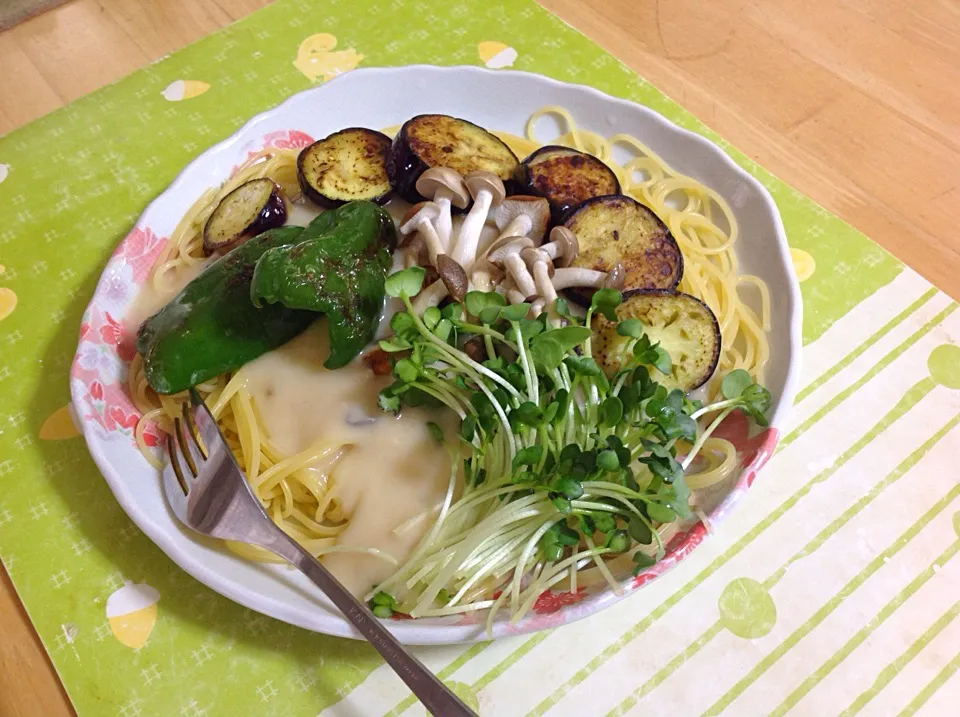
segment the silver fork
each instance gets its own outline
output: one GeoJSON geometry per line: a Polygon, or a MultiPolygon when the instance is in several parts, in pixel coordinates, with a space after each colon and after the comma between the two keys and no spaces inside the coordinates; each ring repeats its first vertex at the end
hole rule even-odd
{"type": "Polygon", "coordinates": [[[254,544],[280,556],[302,572],[322,591],[373,646],[432,714],[444,717],[478,716],[404,648],[363,603],[359,601],[316,559],[273,523],[245,479],[209,410],[195,390],[190,390],[191,401],[196,408],[196,415],[184,402],[181,419],[174,419],[174,435],[167,437],[168,464],[163,471],[163,487],[169,505],[179,520],[194,531],[211,537],[254,544]]]}

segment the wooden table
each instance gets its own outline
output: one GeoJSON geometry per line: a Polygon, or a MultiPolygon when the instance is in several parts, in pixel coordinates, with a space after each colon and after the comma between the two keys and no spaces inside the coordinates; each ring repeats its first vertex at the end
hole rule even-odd
{"type": "MultiPolygon", "coordinates": [[[[543,5],[605,47],[761,164],[870,236],[955,298],[960,298],[960,122],[960,7],[955,0],[615,0],[540,0],[543,5]]],[[[270,0],[78,0],[0,34],[0,65],[5,69],[0,95],[0,133],[8,132],[266,5],[270,0]]],[[[73,714],[68,701],[8,579],[0,569],[0,717],[73,714]]]]}

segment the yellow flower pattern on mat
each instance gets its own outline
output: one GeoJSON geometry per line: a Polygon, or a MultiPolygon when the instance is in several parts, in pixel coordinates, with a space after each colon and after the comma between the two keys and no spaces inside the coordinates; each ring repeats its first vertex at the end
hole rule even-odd
{"type": "Polygon", "coordinates": [[[334,35],[327,33],[320,33],[306,38],[300,44],[294,66],[308,78],[312,81],[322,80],[327,81],[340,74],[356,68],[365,57],[353,48],[334,51],[337,45],[337,39],[334,35]]]}
{"type": "Polygon", "coordinates": [[[40,439],[49,441],[70,439],[79,435],[79,431],[73,416],[70,404],[69,404],[58,409],[49,415],[44,421],[40,429],[39,434],[40,439]]]}
{"type": "Polygon", "coordinates": [[[211,86],[207,83],[196,80],[184,80],[180,79],[173,82],[164,89],[161,93],[168,101],[176,102],[196,97],[203,94],[209,90],[211,86]]]}
{"type": "Polygon", "coordinates": [[[17,294],[11,289],[4,287],[0,289],[0,322],[11,314],[12,314],[16,307],[18,302],[17,294]]]}
{"type": "Polygon", "coordinates": [[[477,48],[479,57],[486,67],[494,69],[498,69],[512,66],[518,57],[517,51],[513,48],[503,43],[496,41],[483,41],[478,44],[477,48]]]}
{"type": "Polygon", "coordinates": [[[816,268],[816,264],[812,255],[803,250],[795,248],[790,249],[792,261],[798,281],[802,283],[814,275],[816,268]]]}
{"type": "Polygon", "coordinates": [[[937,384],[952,389],[960,389],[960,346],[949,344],[944,344],[935,348],[931,353],[928,359],[928,368],[932,377],[937,384]]]}
{"type": "Polygon", "coordinates": [[[111,630],[118,641],[128,647],[136,649],[145,645],[151,634],[157,619],[157,606],[160,596],[157,590],[144,583],[135,584],[128,581],[110,596],[106,605],[106,614],[111,630]]]}
{"type": "Polygon", "coordinates": [[[730,582],[721,593],[718,603],[721,621],[726,629],[737,636],[746,639],[753,639],[765,636],[771,631],[776,622],[777,612],[775,604],[767,589],[760,583],[750,578],[739,578],[730,582]]]}

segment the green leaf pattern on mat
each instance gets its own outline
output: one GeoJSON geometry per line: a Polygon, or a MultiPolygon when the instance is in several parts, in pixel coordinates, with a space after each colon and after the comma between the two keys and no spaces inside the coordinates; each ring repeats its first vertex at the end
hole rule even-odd
{"type": "MultiPolygon", "coordinates": [[[[247,119],[301,90],[354,67],[421,63],[508,66],[594,87],[644,104],[715,140],[770,189],[778,204],[803,275],[807,343],[901,272],[901,265],[862,235],[771,176],[611,56],[530,1],[478,0],[441,6],[425,1],[302,2],[282,0],[242,21],[0,140],[0,202],[5,214],[0,237],[0,473],[7,486],[0,498],[0,552],[81,714],[314,715],[357,685],[381,662],[372,649],[360,643],[311,634],[254,613],[212,593],[181,571],[132,525],[106,487],[69,418],[67,375],[82,313],[109,254],[146,206],[201,151],[235,132],[247,119]],[[109,680],[90,679],[93,670],[109,672],[109,680]]],[[[775,609],[767,594],[752,593],[747,604],[724,608],[729,629],[749,637],[771,627],[775,609]]],[[[956,355],[948,351],[929,366],[936,380],[957,387],[956,355]]]]}

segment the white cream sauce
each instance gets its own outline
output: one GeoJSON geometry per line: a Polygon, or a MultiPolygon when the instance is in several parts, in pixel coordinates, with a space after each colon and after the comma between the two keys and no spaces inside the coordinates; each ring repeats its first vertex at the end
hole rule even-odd
{"type": "MultiPolygon", "coordinates": [[[[359,361],[331,372],[321,366],[328,353],[326,321],[320,320],[294,340],[248,364],[243,371],[249,391],[272,443],[287,456],[297,454],[321,440],[349,446],[330,474],[333,489],[350,523],[338,538],[338,545],[379,549],[401,562],[409,555],[433,521],[424,520],[398,534],[396,527],[442,503],[448,485],[451,465],[446,451],[430,434],[425,424],[430,420],[443,424],[454,441],[453,413],[406,408],[400,417],[385,413],[377,406],[377,394],[392,378],[376,376],[359,361]]],[[[324,564],[355,594],[361,595],[393,572],[394,567],[382,558],[360,553],[333,553],[323,557],[324,564]]]]}
{"type": "MultiPolygon", "coordinates": [[[[338,545],[381,550],[403,563],[432,523],[432,515],[396,533],[394,529],[441,504],[449,483],[450,467],[448,452],[431,436],[426,426],[428,420],[440,424],[449,440],[456,441],[456,417],[452,412],[405,409],[399,417],[382,412],[377,403],[377,393],[393,379],[374,375],[360,360],[332,372],[322,366],[329,352],[326,323],[321,319],[296,339],[244,366],[245,383],[272,444],[285,455],[292,456],[323,440],[349,446],[329,475],[349,525],[338,537],[338,545]]],[[[362,595],[396,569],[389,562],[369,554],[342,552],[325,555],[321,560],[355,595],[362,595]]],[[[158,292],[148,280],[126,316],[126,324],[135,331],[143,320],[157,312],[213,260],[181,269],[168,291],[158,292]]],[[[310,203],[288,203],[287,224],[305,226],[321,212],[310,203]]],[[[395,198],[385,207],[398,224],[411,205],[395,198]]],[[[389,318],[400,306],[387,304],[379,334],[389,333],[389,318]]],[[[498,235],[497,228],[490,222],[481,234],[481,248],[498,235]]],[[[454,216],[452,237],[458,234],[464,216],[454,216]]],[[[322,474],[328,467],[320,465],[309,470],[322,474]]]]}

